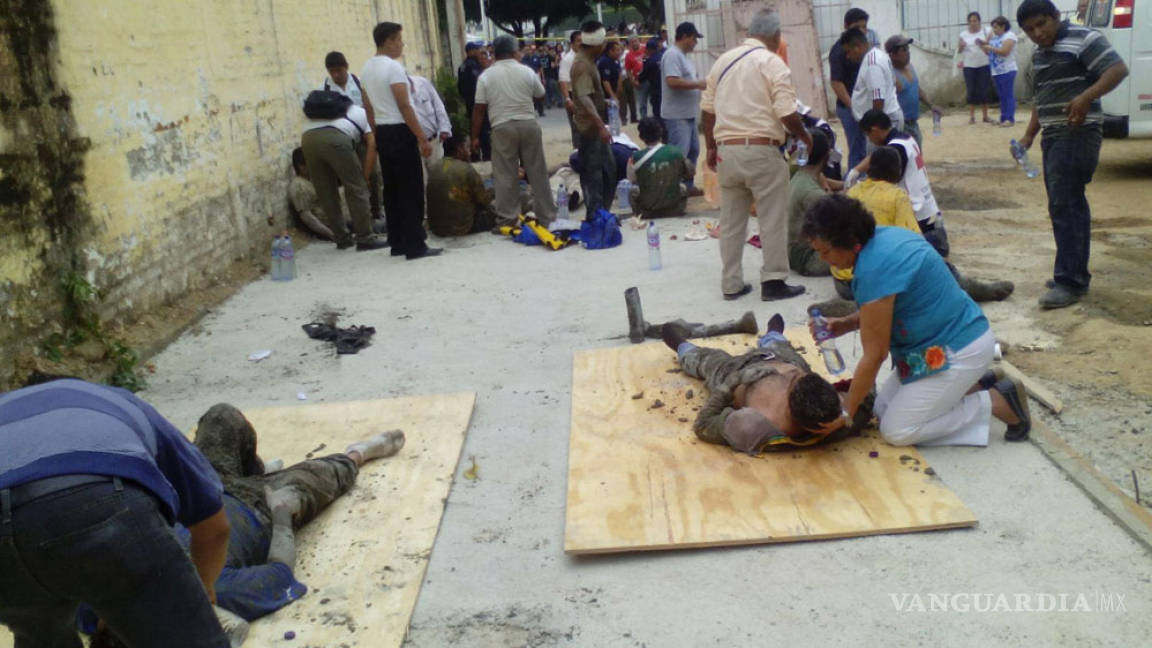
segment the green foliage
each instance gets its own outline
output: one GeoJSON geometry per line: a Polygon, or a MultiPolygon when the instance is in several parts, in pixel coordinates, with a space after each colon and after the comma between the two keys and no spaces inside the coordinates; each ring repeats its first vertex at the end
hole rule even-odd
{"type": "Polygon", "coordinates": [[[443,66],[435,73],[435,86],[444,104],[451,123],[454,136],[467,139],[470,134],[470,117],[467,112],[467,108],[458,90],[456,74],[451,67],[443,66]]]}
{"type": "Polygon", "coordinates": [[[479,2],[484,2],[487,17],[501,29],[510,34],[520,37],[533,35],[538,37],[547,36],[556,25],[567,18],[579,18],[592,14],[593,11],[588,0],[466,0],[465,5],[466,19],[479,22],[479,2]],[[526,34],[522,26],[525,23],[531,24],[535,34],[526,34]]]}
{"type": "Polygon", "coordinates": [[[73,348],[91,339],[97,340],[104,348],[106,357],[112,362],[113,370],[108,382],[112,385],[135,391],[142,389],[146,383],[138,368],[139,358],[137,352],[122,341],[105,332],[96,309],[101,297],[98,290],[79,274],[72,272],[61,278],[59,286],[64,300],[64,331],[52,334],[41,346],[47,358],[58,363],[63,357],[63,350],[73,348]]]}

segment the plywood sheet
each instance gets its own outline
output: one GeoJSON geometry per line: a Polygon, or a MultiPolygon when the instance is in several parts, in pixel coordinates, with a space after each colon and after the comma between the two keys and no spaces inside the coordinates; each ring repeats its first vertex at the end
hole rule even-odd
{"type": "MultiPolygon", "coordinates": [[[[674,353],[658,342],[639,345],[587,351],[575,354],[569,460],[565,551],[577,554],[784,542],[974,526],[975,515],[941,482],[915,448],[889,446],[874,433],[822,448],[752,457],[697,440],[690,425],[708,394],[701,381],[680,374],[674,353]]],[[[741,353],[755,343],[752,336],[736,335],[706,340],[697,343],[741,353]]],[[[814,368],[824,371],[806,330],[798,329],[786,332],[814,368]]]]}

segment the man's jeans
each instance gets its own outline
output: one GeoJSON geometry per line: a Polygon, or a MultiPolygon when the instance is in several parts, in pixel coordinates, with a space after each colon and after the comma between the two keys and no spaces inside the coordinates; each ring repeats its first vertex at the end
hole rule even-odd
{"type": "Polygon", "coordinates": [[[1090,249],[1091,215],[1084,188],[1091,180],[1097,166],[1102,137],[1102,127],[1097,124],[1075,128],[1045,129],[1042,140],[1044,178],[1048,197],[1048,207],[1057,249],[1053,274],[1054,281],[1075,291],[1082,292],[1088,289],[1091,277],[1088,268],[1090,249]]]}
{"type": "Polygon", "coordinates": [[[591,135],[581,134],[578,149],[583,168],[580,174],[580,181],[584,194],[587,220],[591,220],[599,208],[610,210],[615,191],[615,179],[616,175],[615,162],[609,145],[600,139],[599,134],[591,135]]]}
{"type": "MultiPolygon", "coordinates": [[[[663,119],[667,135],[668,144],[678,147],[683,155],[691,162],[694,172],[699,155],[699,135],[697,129],[697,119],[663,119]]],[[[692,180],[686,183],[689,190],[694,188],[692,180]]]]}
{"type": "Polygon", "coordinates": [[[649,82],[639,82],[636,87],[636,92],[640,119],[647,118],[648,114],[648,107],[650,92],[649,82]]]}
{"type": "Polygon", "coordinates": [[[845,133],[846,143],[848,147],[848,158],[849,170],[856,167],[866,157],[866,138],[860,129],[851,109],[837,105],[836,112],[845,133]]]}
{"type": "Polygon", "coordinates": [[[118,486],[110,481],[77,486],[42,496],[13,509],[9,505],[7,492],[0,491],[0,620],[13,631],[16,648],[80,648],[82,644],[75,630],[77,603],[86,602],[128,646],[189,648],[194,647],[228,648],[229,642],[214,614],[196,571],[162,515],[152,494],[129,483],[118,486]]]}

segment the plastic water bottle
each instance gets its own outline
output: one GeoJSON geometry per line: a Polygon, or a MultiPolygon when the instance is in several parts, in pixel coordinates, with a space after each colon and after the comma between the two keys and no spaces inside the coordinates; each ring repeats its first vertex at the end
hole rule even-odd
{"type": "Polygon", "coordinates": [[[612,136],[620,136],[622,127],[619,111],[619,107],[616,102],[610,100],[607,105],[607,109],[609,125],[609,129],[612,136]]]}
{"type": "Polygon", "coordinates": [[[280,253],[281,245],[281,241],[280,236],[274,236],[271,247],[271,263],[270,272],[272,280],[277,281],[282,280],[283,270],[282,258],[280,253]]]}
{"type": "Polygon", "coordinates": [[[649,270],[660,270],[662,267],[660,245],[660,236],[659,229],[654,221],[650,221],[646,230],[649,255],[649,270]]]}
{"type": "Polygon", "coordinates": [[[941,112],[937,110],[932,110],[933,130],[933,136],[940,136],[942,133],[942,116],[941,112]]]}
{"type": "Polygon", "coordinates": [[[569,197],[565,184],[561,182],[557,190],[555,201],[557,208],[557,219],[562,220],[567,220],[569,217],[568,201],[569,197]]]}
{"type": "Polygon", "coordinates": [[[1031,163],[1028,157],[1027,150],[1016,140],[1012,138],[1011,143],[1012,155],[1017,163],[1022,166],[1028,178],[1034,178],[1038,176],[1040,172],[1038,168],[1031,163]]]}
{"type": "Polygon", "coordinates": [[[796,161],[798,166],[803,167],[807,165],[808,161],[808,151],[806,146],[803,141],[798,141],[796,149],[796,161]]]}
{"type": "Polygon", "coordinates": [[[845,364],[842,356],[836,346],[835,339],[828,327],[828,323],[826,319],[818,309],[812,309],[811,318],[814,325],[814,337],[829,372],[835,376],[845,370],[845,364]]]}
{"type": "Polygon", "coordinates": [[[630,196],[632,185],[628,179],[623,179],[618,182],[616,189],[616,198],[615,203],[618,210],[626,212],[631,211],[630,200],[630,196]]]}
{"type": "Polygon", "coordinates": [[[280,253],[282,264],[282,280],[287,281],[294,279],[297,275],[294,248],[290,235],[285,234],[282,238],[280,253]]]}

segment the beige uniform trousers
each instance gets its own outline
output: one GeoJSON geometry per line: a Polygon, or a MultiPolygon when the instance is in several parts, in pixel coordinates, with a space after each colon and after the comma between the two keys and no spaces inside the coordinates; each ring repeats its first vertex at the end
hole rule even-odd
{"type": "Polygon", "coordinates": [[[523,166],[532,191],[535,215],[540,223],[549,224],[556,216],[556,209],[550,186],[543,148],[541,128],[535,119],[507,121],[493,127],[491,136],[492,146],[492,173],[495,197],[494,205],[499,225],[514,223],[520,212],[520,195],[518,169],[523,166]]]}
{"type": "Polygon", "coordinates": [[[789,176],[788,167],[778,147],[766,145],[720,145],[718,169],[721,198],[720,233],[719,241],[722,264],[722,291],[728,295],[740,291],[744,284],[742,261],[747,237],[749,210],[755,201],[761,239],[763,263],[760,273],[760,281],[783,280],[789,275],[787,205],[789,197],[789,176]]]}

